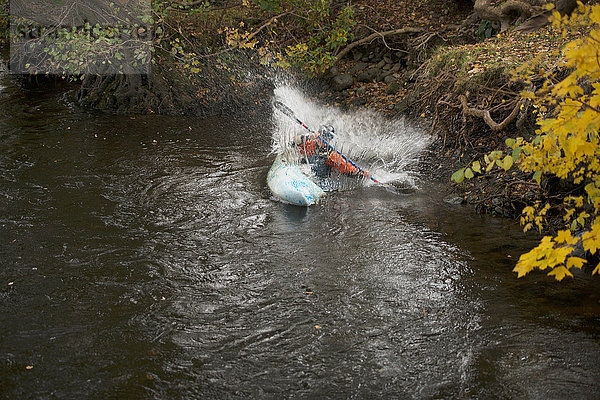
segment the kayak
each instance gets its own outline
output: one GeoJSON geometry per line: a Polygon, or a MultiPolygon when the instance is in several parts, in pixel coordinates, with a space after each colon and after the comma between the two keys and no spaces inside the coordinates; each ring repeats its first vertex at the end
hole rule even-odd
{"type": "Polygon", "coordinates": [[[316,203],[325,194],[324,190],[315,183],[305,174],[301,170],[299,166],[293,163],[288,163],[281,154],[276,157],[272,166],[267,175],[267,183],[272,193],[283,202],[301,206],[309,206],[316,203]]]}

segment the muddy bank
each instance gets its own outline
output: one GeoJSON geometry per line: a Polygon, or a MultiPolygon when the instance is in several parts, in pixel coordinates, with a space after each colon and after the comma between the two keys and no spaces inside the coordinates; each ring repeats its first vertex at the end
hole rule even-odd
{"type": "Polygon", "coordinates": [[[131,113],[155,113],[171,115],[184,115],[207,116],[226,115],[265,106],[271,96],[273,85],[264,68],[252,61],[248,55],[240,51],[232,51],[228,56],[228,61],[224,62],[222,58],[202,59],[198,66],[199,71],[190,72],[185,70],[166,53],[157,54],[150,73],[145,75],[91,75],[84,78],[76,95],[78,103],[83,106],[122,114],[131,113]]]}

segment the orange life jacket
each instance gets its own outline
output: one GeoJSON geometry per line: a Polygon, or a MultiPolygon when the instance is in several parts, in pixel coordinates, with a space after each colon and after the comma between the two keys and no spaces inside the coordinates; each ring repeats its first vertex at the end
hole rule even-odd
{"type": "Polygon", "coordinates": [[[327,158],[326,164],[334,170],[340,173],[348,175],[358,175],[360,172],[358,168],[348,161],[346,157],[344,157],[339,153],[335,152],[331,152],[327,158]]]}
{"type": "Polygon", "coordinates": [[[347,175],[357,175],[361,173],[360,170],[339,153],[331,150],[322,140],[317,137],[311,137],[304,140],[298,147],[302,156],[311,156],[316,155],[320,152],[323,154],[327,154],[326,164],[335,171],[347,175]]]}
{"type": "MultiPolygon", "coordinates": [[[[317,140],[319,139],[314,138],[310,138],[308,139],[304,139],[303,141],[298,147],[302,156],[312,156],[317,154],[317,140]]],[[[320,139],[319,142],[321,142],[320,139]]]]}

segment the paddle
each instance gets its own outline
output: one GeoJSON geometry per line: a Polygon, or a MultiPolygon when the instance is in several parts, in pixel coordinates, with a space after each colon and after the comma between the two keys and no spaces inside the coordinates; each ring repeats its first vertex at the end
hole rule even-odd
{"type": "Polygon", "coordinates": [[[310,128],[299,119],[296,116],[292,110],[284,104],[278,101],[274,101],[274,106],[281,112],[299,124],[314,135],[316,135],[322,142],[326,144],[329,149],[341,156],[343,160],[351,165],[357,169],[362,175],[370,178],[374,182],[379,184],[380,182],[376,179],[367,171],[361,168],[353,162],[347,158],[344,154],[337,150],[326,140],[319,134],[310,128]]]}

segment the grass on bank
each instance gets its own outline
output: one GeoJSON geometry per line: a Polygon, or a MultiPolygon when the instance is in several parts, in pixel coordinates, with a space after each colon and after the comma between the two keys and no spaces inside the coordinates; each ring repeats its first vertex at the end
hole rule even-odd
{"type": "Polygon", "coordinates": [[[443,46],[437,48],[428,62],[425,72],[425,78],[434,79],[441,74],[451,75],[455,77],[457,87],[469,82],[485,82],[489,80],[490,76],[510,79],[515,69],[529,63],[534,62],[543,69],[549,69],[556,66],[558,53],[564,45],[585,33],[583,29],[579,32],[566,35],[550,26],[548,26],[533,32],[525,32],[514,30],[483,41],[475,44],[466,44],[454,46],[443,46]]]}

